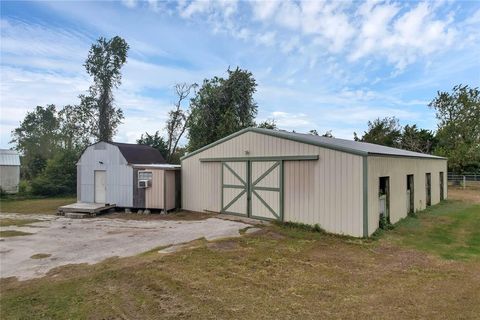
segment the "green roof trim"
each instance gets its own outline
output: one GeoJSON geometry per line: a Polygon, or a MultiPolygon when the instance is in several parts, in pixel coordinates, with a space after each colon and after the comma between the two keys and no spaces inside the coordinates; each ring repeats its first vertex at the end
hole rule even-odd
{"type": "Polygon", "coordinates": [[[368,167],[368,158],[369,157],[365,156],[362,161],[363,169],[363,186],[362,190],[363,202],[363,236],[364,238],[368,238],[369,234],[368,217],[368,167]]]}

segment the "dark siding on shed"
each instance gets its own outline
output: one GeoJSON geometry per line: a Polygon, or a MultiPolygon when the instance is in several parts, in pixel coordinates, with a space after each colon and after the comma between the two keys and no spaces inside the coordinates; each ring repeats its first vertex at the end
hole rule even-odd
{"type": "Polygon", "coordinates": [[[146,204],[145,189],[143,188],[138,188],[138,173],[139,169],[134,168],[133,171],[133,207],[136,208],[145,208],[146,204]]]}

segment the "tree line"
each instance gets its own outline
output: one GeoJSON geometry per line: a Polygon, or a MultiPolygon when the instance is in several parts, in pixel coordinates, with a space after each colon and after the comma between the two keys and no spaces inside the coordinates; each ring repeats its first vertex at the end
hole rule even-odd
{"type": "MultiPolygon", "coordinates": [[[[44,195],[74,194],[76,190],[76,162],[85,148],[96,141],[111,141],[124,117],[123,111],[115,103],[113,90],[119,88],[122,78],[121,70],[127,61],[129,46],[124,39],[117,36],[110,39],[100,38],[91,47],[84,65],[86,71],[93,81],[87,93],[79,95],[79,103],[59,108],[55,105],[39,106],[27,114],[18,127],[12,131],[12,142],[21,155],[21,192],[44,195]]],[[[174,86],[175,99],[165,124],[152,133],[145,132],[138,138],[137,143],[149,145],[159,150],[169,163],[178,163],[184,154],[195,150],[244,128],[255,126],[269,129],[280,130],[273,119],[257,123],[258,106],[254,99],[257,84],[252,73],[238,67],[226,70],[226,77],[217,76],[205,80],[199,85],[195,83],[179,83],[174,86]]],[[[354,133],[355,140],[449,157],[449,171],[480,171],[480,95],[478,89],[460,85],[453,88],[452,92],[439,92],[429,106],[435,109],[439,127],[436,132],[419,128],[415,125],[400,126],[397,118],[389,117],[368,122],[368,128],[361,137],[354,133]]],[[[332,131],[326,131],[322,136],[333,137],[332,131]]],[[[318,135],[317,130],[310,130],[310,134],[318,135]]]]}

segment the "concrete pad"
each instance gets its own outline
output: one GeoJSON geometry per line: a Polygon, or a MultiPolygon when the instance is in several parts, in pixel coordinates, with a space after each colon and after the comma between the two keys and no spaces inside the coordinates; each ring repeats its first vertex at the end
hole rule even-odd
{"type": "Polygon", "coordinates": [[[239,222],[247,223],[253,225],[270,225],[271,223],[270,221],[255,219],[247,217],[237,216],[238,215],[223,214],[223,213],[215,216],[216,218],[225,220],[236,221],[241,221],[239,222]]]}
{"type": "Polygon", "coordinates": [[[0,227],[0,230],[15,230],[32,233],[32,235],[2,238],[0,242],[0,277],[16,277],[20,280],[24,280],[43,276],[51,269],[63,265],[85,263],[93,264],[114,256],[124,257],[138,254],[160,246],[176,245],[202,238],[213,240],[228,237],[236,237],[240,236],[239,230],[250,226],[245,223],[214,218],[197,221],[136,220],[98,218],[84,219],[69,219],[64,217],[51,215],[0,214],[0,218],[23,219],[36,219],[41,221],[25,226],[16,226],[0,227]],[[31,256],[42,253],[52,255],[42,259],[32,259],[31,256]]]}

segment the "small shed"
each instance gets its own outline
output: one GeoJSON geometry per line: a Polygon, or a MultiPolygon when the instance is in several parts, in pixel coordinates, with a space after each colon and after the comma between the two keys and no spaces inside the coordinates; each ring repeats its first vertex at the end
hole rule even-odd
{"type": "Polygon", "coordinates": [[[89,203],[112,204],[118,207],[145,209],[161,209],[166,211],[180,207],[180,166],[167,164],[158,150],[147,145],[131,144],[111,142],[98,142],[86,148],[77,163],[77,202],[89,203]]]}
{"type": "Polygon", "coordinates": [[[439,202],[447,197],[447,159],[440,157],[367,143],[275,130],[256,128],[247,128],[224,138],[187,155],[182,158],[182,209],[194,211],[207,211],[238,215],[259,219],[296,222],[313,225],[318,224],[328,232],[366,238],[374,232],[384,220],[394,223],[414,212],[439,202]]]}
{"type": "Polygon", "coordinates": [[[19,155],[16,151],[12,150],[4,149],[0,149],[0,187],[3,192],[10,193],[17,193],[20,179],[20,159],[19,155]]]}

